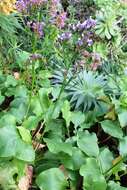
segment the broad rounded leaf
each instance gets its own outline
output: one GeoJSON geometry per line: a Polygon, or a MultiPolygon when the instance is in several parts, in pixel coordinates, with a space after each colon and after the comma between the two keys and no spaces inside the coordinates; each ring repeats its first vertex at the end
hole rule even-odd
{"type": "Polygon", "coordinates": [[[78,134],[78,138],[77,143],[79,148],[85,153],[89,156],[92,156],[97,157],[99,154],[99,148],[97,142],[97,138],[95,133],[90,133],[87,131],[83,132],[79,132],[78,134]]]}
{"type": "Polygon", "coordinates": [[[73,149],[72,156],[71,156],[67,154],[61,154],[60,157],[62,163],[65,167],[66,168],[70,169],[71,170],[76,170],[80,169],[81,165],[83,165],[85,162],[86,158],[82,151],[79,149],[75,147],[73,149]]]}
{"type": "Polygon", "coordinates": [[[127,111],[124,111],[120,113],[119,112],[118,116],[121,127],[123,127],[127,126],[127,111]]]}
{"type": "Polygon", "coordinates": [[[17,158],[21,160],[27,161],[29,162],[34,161],[35,157],[35,153],[33,149],[32,145],[25,143],[21,138],[18,132],[15,124],[15,120],[13,116],[7,115],[3,117],[2,118],[0,121],[0,157],[13,157],[17,158]]]}
{"type": "Polygon", "coordinates": [[[56,168],[52,168],[47,170],[46,170],[43,172],[38,175],[40,176],[37,176],[36,182],[38,186],[41,190],[66,190],[67,184],[67,182],[64,175],[60,169],[56,168]]]}
{"type": "Polygon", "coordinates": [[[108,190],[127,190],[127,188],[123,187],[122,187],[117,183],[113,182],[115,181],[110,181],[108,185],[108,190]]]}
{"type": "Polygon", "coordinates": [[[84,188],[88,189],[86,190],[92,190],[90,189],[97,190],[106,190],[107,185],[106,184],[105,178],[104,177],[101,173],[99,165],[96,159],[94,158],[89,158],[86,160],[86,164],[82,165],[80,169],[80,175],[83,176],[84,181],[83,185],[84,183],[84,188]]]}
{"type": "Polygon", "coordinates": [[[37,117],[35,116],[31,116],[29,117],[23,122],[23,126],[27,129],[32,130],[36,129],[36,128],[38,125],[38,123],[40,119],[37,117]]]}
{"type": "Polygon", "coordinates": [[[50,152],[55,153],[64,152],[70,155],[72,155],[72,145],[70,143],[62,142],[57,139],[52,139],[44,138],[44,140],[46,143],[50,151],[50,152]]]}
{"type": "Polygon", "coordinates": [[[105,120],[101,122],[101,125],[105,133],[106,133],[114,137],[118,138],[122,138],[123,137],[123,133],[121,128],[120,127],[118,123],[110,120],[105,120]]]}
{"type": "Polygon", "coordinates": [[[109,170],[112,166],[113,158],[114,160],[112,152],[109,152],[111,151],[107,148],[104,148],[104,149],[100,151],[99,158],[100,163],[103,171],[103,173],[109,170]]]}

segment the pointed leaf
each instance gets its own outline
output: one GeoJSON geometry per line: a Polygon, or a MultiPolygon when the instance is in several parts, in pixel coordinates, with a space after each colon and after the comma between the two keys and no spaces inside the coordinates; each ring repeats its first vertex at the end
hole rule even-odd
{"type": "Polygon", "coordinates": [[[64,103],[63,107],[62,108],[62,114],[64,119],[65,119],[67,127],[68,126],[69,126],[71,119],[70,105],[70,103],[66,100],[64,103]]]}

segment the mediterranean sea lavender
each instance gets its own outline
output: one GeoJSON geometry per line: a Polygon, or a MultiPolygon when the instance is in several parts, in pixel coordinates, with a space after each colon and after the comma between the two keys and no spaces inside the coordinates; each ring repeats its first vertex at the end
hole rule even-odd
{"type": "Polygon", "coordinates": [[[65,41],[70,39],[72,35],[70,32],[64,32],[66,33],[62,33],[59,37],[59,38],[61,41],[65,41]]]}
{"type": "Polygon", "coordinates": [[[34,6],[39,6],[44,3],[48,1],[46,0],[18,0],[16,3],[16,7],[19,12],[25,12],[23,11],[27,12],[28,8],[34,6]]]}
{"type": "Polygon", "coordinates": [[[33,30],[35,34],[38,34],[36,35],[40,38],[43,37],[44,34],[43,29],[45,25],[43,22],[31,22],[33,21],[29,22],[28,21],[27,25],[29,28],[33,30]]]}
{"type": "Polygon", "coordinates": [[[96,23],[96,21],[94,19],[90,18],[86,20],[82,23],[79,22],[76,27],[78,31],[79,30],[85,30],[89,29],[93,27],[95,27],[96,23]]]}

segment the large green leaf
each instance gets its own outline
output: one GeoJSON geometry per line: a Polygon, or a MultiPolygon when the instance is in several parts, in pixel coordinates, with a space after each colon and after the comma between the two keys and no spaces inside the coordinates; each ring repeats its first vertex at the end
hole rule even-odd
{"type": "Polygon", "coordinates": [[[92,156],[97,157],[99,154],[99,148],[97,142],[97,138],[95,133],[90,133],[87,131],[83,132],[78,132],[78,136],[77,143],[80,149],[89,156],[92,156]]]}
{"type": "Polygon", "coordinates": [[[122,112],[118,114],[118,116],[121,127],[123,127],[127,126],[127,111],[125,110],[122,111],[122,112]]]}
{"type": "Polygon", "coordinates": [[[105,120],[101,122],[101,125],[103,129],[105,132],[106,133],[107,133],[112,136],[118,138],[122,138],[123,137],[123,133],[122,130],[117,122],[109,120],[105,120]]]}
{"type": "Polygon", "coordinates": [[[111,153],[110,150],[107,148],[105,148],[101,150],[99,155],[99,159],[103,173],[104,173],[109,170],[112,166],[112,162],[114,158],[113,157],[112,151],[111,153]]]}
{"type": "Polygon", "coordinates": [[[120,139],[119,143],[120,141],[119,146],[120,155],[125,156],[127,156],[127,136],[126,136],[122,139],[120,139]]]}
{"type": "Polygon", "coordinates": [[[10,107],[9,113],[14,116],[15,116],[16,119],[18,123],[21,123],[24,118],[25,115],[27,111],[28,105],[28,99],[25,97],[17,97],[11,102],[10,107]]]}
{"type": "Polygon", "coordinates": [[[65,167],[66,168],[70,169],[71,170],[76,170],[80,169],[81,165],[83,165],[85,162],[86,157],[85,156],[81,151],[79,148],[75,147],[73,147],[72,154],[72,156],[71,156],[67,154],[60,154],[60,158],[62,163],[65,167]]]}
{"type": "Polygon", "coordinates": [[[16,128],[15,118],[14,117],[10,115],[5,115],[7,116],[3,116],[0,121],[0,157],[13,157],[17,158],[21,160],[27,161],[29,162],[34,161],[35,155],[32,145],[25,143],[21,138],[19,134],[17,129],[16,128]]]}
{"type": "Polygon", "coordinates": [[[79,111],[75,112],[72,112],[71,116],[71,120],[75,127],[76,128],[82,124],[85,120],[85,114],[79,111]]]}
{"type": "Polygon", "coordinates": [[[0,190],[2,186],[2,190],[8,190],[17,189],[15,190],[19,189],[17,187],[17,179],[19,182],[19,180],[23,175],[24,177],[24,174],[26,170],[26,163],[23,161],[15,159],[11,159],[10,161],[7,159],[0,159],[0,190]]]}
{"type": "Polygon", "coordinates": [[[41,108],[43,113],[45,113],[48,109],[51,104],[51,102],[49,98],[49,92],[50,94],[52,89],[50,88],[41,88],[39,91],[38,97],[40,102],[41,108]]]}
{"type": "Polygon", "coordinates": [[[106,190],[127,190],[127,188],[123,187],[120,186],[119,183],[115,183],[114,181],[110,181],[108,185],[108,189],[106,190]]]}
{"type": "Polygon", "coordinates": [[[32,131],[30,130],[35,130],[38,125],[38,124],[40,120],[40,118],[35,116],[32,116],[28,117],[28,118],[24,120],[23,124],[23,128],[24,127],[29,130],[32,131]]]}
{"type": "Polygon", "coordinates": [[[34,96],[31,101],[31,109],[30,109],[35,115],[40,116],[47,114],[47,112],[51,104],[51,102],[49,98],[49,96],[48,96],[51,91],[51,88],[41,88],[38,93],[38,95],[34,96]]]}
{"type": "Polygon", "coordinates": [[[18,169],[17,168],[14,164],[15,163],[5,160],[7,161],[1,162],[0,163],[0,185],[1,185],[3,189],[9,190],[12,189],[16,189],[16,183],[13,177],[14,175],[18,173],[18,169]]]}
{"type": "Polygon", "coordinates": [[[44,140],[46,143],[49,149],[52,153],[55,153],[64,152],[70,155],[72,155],[72,145],[69,143],[63,142],[59,139],[52,139],[44,138],[44,140]]]}
{"type": "Polygon", "coordinates": [[[107,187],[105,179],[100,170],[99,164],[98,163],[96,159],[94,158],[87,158],[86,160],[86,164],[82,165],[80,169],[80,175],[83,176],[84,181],[83,186],[84,186],[84,190],[86,189],[87,190],[106,190],[106,186],[107,187]]]}
{"type": "Polygon", "coordinates": [[[38,186],[41,190],[66,190],[67,184],[67,182],[64,176],[64,175],[60,169],[56,168],[52,168],[47,170],[46,170],[39,174],[39,176],[37,176],[36,182],[38,186]]]}

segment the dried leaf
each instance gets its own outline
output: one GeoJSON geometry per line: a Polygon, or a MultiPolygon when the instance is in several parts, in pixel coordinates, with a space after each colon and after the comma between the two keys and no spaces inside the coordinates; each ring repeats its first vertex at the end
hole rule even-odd
{"type": "Polygon", "coordinates": [[[31,166],[27,166],[26,171],[26,175],[21,178],[18,185],[19,190],[28,190],[30,187],[32,183],[33,169],[33,167],[31,166]]]}

